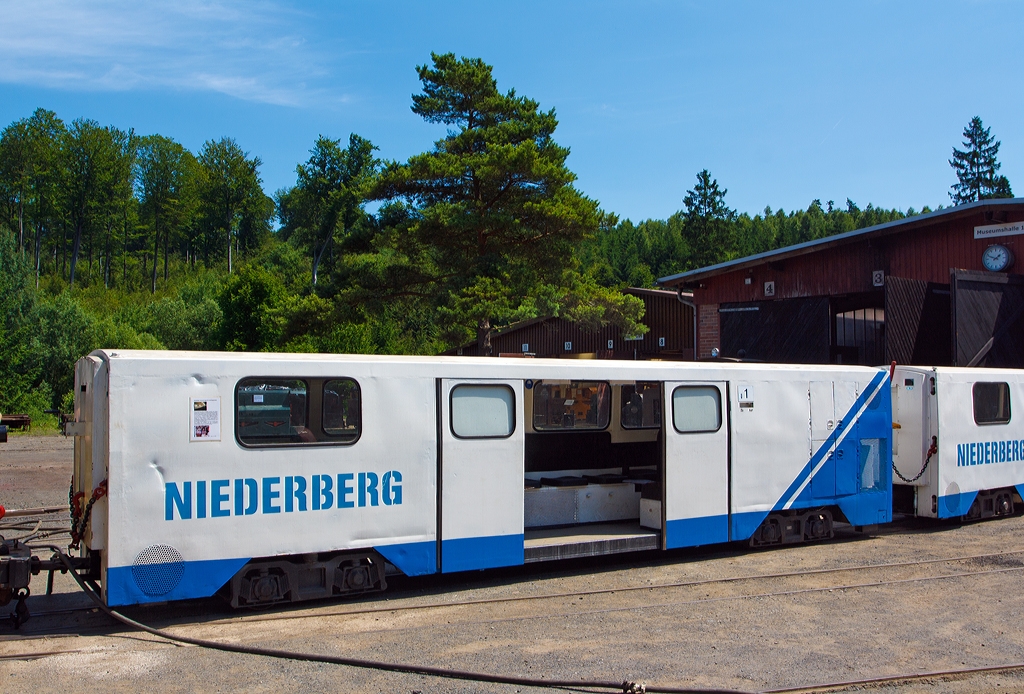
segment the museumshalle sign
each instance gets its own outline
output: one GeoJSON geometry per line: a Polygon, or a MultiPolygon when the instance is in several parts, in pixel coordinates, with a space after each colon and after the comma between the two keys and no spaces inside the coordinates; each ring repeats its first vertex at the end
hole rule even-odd
{"type": "Polygon", "coordinates": [[[974,239],[980,239],[991,238],[1007,236],[1024,234],[1024,222],[1011,222],[1007,223],[980,226],[974,227],[974,239]]]}

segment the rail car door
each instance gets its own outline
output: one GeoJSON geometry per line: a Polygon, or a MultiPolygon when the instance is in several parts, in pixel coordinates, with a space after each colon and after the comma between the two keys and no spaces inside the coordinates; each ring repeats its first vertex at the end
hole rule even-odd
{"type": "Polygon", "coordinates": [[[439,411],[439,552],[441,571],[448,572],[516,565],[524,563],[524,471],[525,429],[522,380],[439,379],[438,383],[439,411]]]}
{"type": "MultiPolygon", "coordinates": [[[[928,378],[920,372],[905,371],[901,369],[896,372],[891,384],[893,419],[898,426],[893,426],[893,464],[900,474],[909,479],[913,479],[920,472],[930,444],[931,429],[929,419],[929,403],[926,397],[928,378]]],[[[915,486],[928,486],[933,475],[923,475],[912,483],[915,486]]],[[[906,484],[894,475],[893,484],[906,484]]]]}
{"type": "Polygon", "coordinates": [[[860,393],[856,382],[837,380],[832,381],[810,381],[808,388],[811,439],[809,454],[812,458],[824,448],[824,459],[819,469],[810,479],[810,496],[815,499],[830,500],[836,497],[854,494],[858,491],[859,453],[856,436],[842,435],[849,426],[856,426],[854,421],[846,421],[854,416],[853,409],[860,393]],[[841,435],[843,440],[837,445],[834,440],[841,435]]]}
{"type": "MultiPolygon", "coordinates": [[[[73,485],[75,492],[84,494],[83,506],[91,498],[95,491],[108,477],[107,461],[108,455],[108,400],[107,387],[109,367],[107,362],[95,356],[85,356],[75,364],[74,421],[67,424],[65,431],[74,435],[74,452],[73,485]]],[[[97,498],[90,516],[90,522],[84,539],[86,546],[93,550],[106,549],[108,499],[104,496],[97,498]]]]}
{"type": "Polygon", "coordinates": [[[665,408],[665,466],[663,491],[664,525],[664,545],[666,549],[724,542],[729,541],[729,451],[728,388],[726,382],[665,382],[665,393],[669,406],[665,408]]]}

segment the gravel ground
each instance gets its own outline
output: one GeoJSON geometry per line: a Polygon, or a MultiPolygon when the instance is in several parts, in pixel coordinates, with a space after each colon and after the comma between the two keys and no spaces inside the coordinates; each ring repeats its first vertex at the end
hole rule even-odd
{"type": "Polygon", "coordinates": [[[9,509],[45,506],[67,505],[68,491],[73,465],[73,438],[56,434],[51,436],[11,435],[7,443],[0,444],[0,504],[9,509]]]}
{"type": "MultiPolygon", "coordinates": [[[[417,580],[394,579],[388,594],[360,601],[315,603],[288,610],[233,612],[215,599],[131,610],[130,616],[183,635],[291,650],[549,679],[635,680],[663,686],[723,687],[751,691],[892,675],[1024,662],[1024,517],[965,525],[905,520],[869,536],[843,530],[834,542],[755,552],[733,547],[545,565],[417,580]],[[573,593],[612,588],[610,593],[470,605],[443,605],[459,601],[573,593]],[[862,570],[855,567],[999,553],[999,556],[862,570]],[[851,570],[771,578],[765,575],[845,568],[851,570]]],[[[0,622],[0,692],[63,692],[71,684],[80,691],[230,691],[505,692],[542,690],[448,680],[226,653],[175,645],[113,625],[104,615],[85,611],[52,613],[89,604],[67,577],[57,577],[54,596],[34,595],[28,603],[36,615],[19,633],[0,622]],[[71,651],[32,659],[29,655],[71,651]]],[[[11,508],[64,504],[72,457],[70,441],[59,437],[18,437],[0,448],[0,503],[11,508]]],[[[1024,691],[1024,670],[876,685],[870,689],[904,692],[1024,691]]]]}

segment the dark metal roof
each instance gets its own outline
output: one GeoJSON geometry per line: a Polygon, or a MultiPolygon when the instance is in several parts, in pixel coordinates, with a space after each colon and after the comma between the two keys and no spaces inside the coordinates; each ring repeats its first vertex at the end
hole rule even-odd
{"type": "MultiPolygon", "coordinates": [[[[676,297],[676,290],[654,289],[640,288],[634,287],[630,287],[622,290],[623,293],[638,296],[655,296],[664,297],[669,296],[676,297]]],[[[692,292],[684,291],[682,293],[684,297],[692,298],[692,292]]]]}
{"type": "MultiPolygon", "coordinates": [[[[621,290],[625,294],[639,296],[645,296],[669,298],[675,298],[681,294],[683,298],[692,300],[693,294],[691,291],[682,291],[678,292],[674,289],[669,290],[661,289],[651,289],[635,287],[628,287],[621,290]]],[[[492,335],[494,337],[523,329],[539,323],[558,320],[558,317],[552,316],[542,316],[524,320],[508,325],[494,331],[492,335]]],[[[472,342],[466,345],[468,346],[476,343],[472,342]]]]}
{"type": "Polygon", "coordinates": [[[705,278],[770,262],[814,252],[853,241],[903,232],[915,227],[924,226],[941,218],[965,215],[982,208],[1024,205],[1024,198],[983,200],[859,229],[798,244],[661,278],[656,281],[662,285],[677,285],[689,281],[705,278]]]}
{"type": "MultiPolygon", "coordinates": [[[[625,294],[641,297],[647,308],[642,323],[653,331],[640,338],[627,340],[629,349],[648,349],[668,352],[681,349],[693,349],[692,292],[672,290],[629,287],[621,290],[625,294]],[[658,345],[658,337],[667,339],[664,345],[658,345]]],[[[554,351],[561,355],[563,341],[571,341],[576,348],[573,353],[604,350],[604,346],[610,339],[620,350],[625,337],[617,327],[607,326],[595,332],[588,331],[562,317],[542,316],[518,322],[494,331],[491,338],[496,354],[510,351],[506,338],[513,336],[524,336],[522,341],[531,344],[531,352],[544,353],[543,343],[548,345],[547,353],[554,351]],[[538,332],[535,328],[547,323],[548,332],[538,332]],[[534,344],[542,345],[539,350],[534,344]],[[504,349],[499,348],[504,343],[504,349]]],[[[475,353],[477,342],[473,341],[449,350],[443,354],[454,354],[460,350],[467,353],[475,353]]],[[[513,351],[518,351],[518,337],[513,351]]]]}
{"type": "MultiPolygon", "coordinates": [[[[668,298],[669,297],[675,298],[680,295],[687,299],[692,299],[693,293],[689,291],[682,291],[658,289],[651,289],[635,287],[628,287],[621,290],[625,294],[640,296],[647,296],[668,298]]],[[[542,316],[525,320],[506,326],[494,331],[491,337],[496,337],[541,323],[558,320],[558,317],[552,316],[542,316]]],[[[476,343],[472,342],[464,346],[469,346],[476,343]]]]}

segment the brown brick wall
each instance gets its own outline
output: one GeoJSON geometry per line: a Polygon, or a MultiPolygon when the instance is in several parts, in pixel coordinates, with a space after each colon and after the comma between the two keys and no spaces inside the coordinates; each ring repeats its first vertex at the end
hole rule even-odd
{"type": "Polygon", "coordinates": [[[703,304],[698,306],[698,358],[710,357],[712,348],[719,347],[720,339],[720,321],[718,309],[719,304],[703,304]]]}

